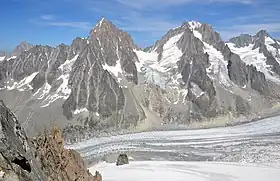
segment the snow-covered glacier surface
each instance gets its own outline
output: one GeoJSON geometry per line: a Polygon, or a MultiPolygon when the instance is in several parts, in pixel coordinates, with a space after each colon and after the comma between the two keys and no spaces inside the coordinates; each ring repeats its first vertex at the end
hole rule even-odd
{"type": "Polygon", "coordinates": [[[265,165],[247,164],[226,163],[200,162],[185,162],[151,161],[141,161],[137,162],[132,162],[128,165],[120,166],[118,167],[114,164],[102,163],[94,166],[90,168],[90,172],[94,174],[96,170],[101,171],[104,181],[144,181],[148,180],[157,181],[262,181],[266,180],[273,181],[279,181],[280,167],[270,165],[270,166],[265,165]]]}
{"type": "Polygon", "coordinates": [[[153,180],[199,180],[228,180],[233,181],[238,180],[251,181],[263,180],[265,179],[279,181],[280,169],[280,117],[272,117],[246,124],[229,127],[225,127],[206,129],[171,131],[167,131],[147,132],[107,137],[97,138],[65,147],[77,150],[92,167],[91,170],[99,170],[102,174],[105,181],[110,180],[114,181],[121,180],[145,180],[153,178],[153,180]],[[116,158],[119,153],[127,153],[130,157],[130,164],[122,167],[116,167],[114,163],[116,158]]]}

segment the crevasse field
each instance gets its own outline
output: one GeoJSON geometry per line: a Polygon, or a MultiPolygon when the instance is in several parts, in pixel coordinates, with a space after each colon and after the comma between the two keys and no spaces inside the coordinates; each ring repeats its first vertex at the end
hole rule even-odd
{"type": "Polygon", "coordinates": [[[250,123],[231,127],[192,130],[172,131],[146,132],[134,134],[97,138],[66,147],[76,150],[81,153],[85,160],[92,164],[89,170],[93,173],[97,170],[101,172],[105,181],[141,181],[145,180],[176,181],[186,180],[207,181],[261,181],[265,180],[274,181],[280,181],[280,117],[273,117],[250,123]],[[130,164],[119,167],[115,166],[115,159],[118,153],[127,153],[130,157],[130,164]]]}

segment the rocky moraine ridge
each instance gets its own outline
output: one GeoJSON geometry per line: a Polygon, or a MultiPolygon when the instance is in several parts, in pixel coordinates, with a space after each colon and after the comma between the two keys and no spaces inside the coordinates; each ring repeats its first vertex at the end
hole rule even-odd
{"type": "Polygon", "coordinates": [[[226,122],[236,118],[256,117],[264,110],[277,106],[279,102],[280,78],[280,58],[279,54],[280,42],[272,38],[267,32],[262,30],[255,35],[243,35],[233,38],[228,42],[224,42],[218,33],[210,25],[192,21],[183,23],[180,27],[172,29],[152,46],[144,50],[137,47],[130,35],[118,28],[109,21],[103,18],[90,32],[88,38],[75,38],[70,46],[62,44],[56,47],[38,45],[32,46],[18,46],[14,55],[3,57],[0,63],[0,95],[22,121],[24,127],[29,135],[39,132],[44,126],[57,125],[64,129],[64,136],[67,141],[73,142],[114,131],[141,131],[168,126],[182,126],[187,127],[197,123],[217,122],[221,121],[226,122]]]}

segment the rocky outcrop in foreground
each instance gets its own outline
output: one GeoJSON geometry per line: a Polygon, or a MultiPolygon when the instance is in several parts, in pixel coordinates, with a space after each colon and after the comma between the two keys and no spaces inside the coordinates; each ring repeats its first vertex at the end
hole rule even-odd
{"type": "Polygon", "coordinates": [[[63,144],[63,140],[62,135],[59,129],[60,128],[56,128],[50,132],[51,133],[46,132],[37,138],[32,140],[32,144],[36,147],[35,152],[35,158],[41,163],[41,167],[44,173],[49,176],[47,180],[51,181],[55,180],[62,181],[68,180],[83,181],[101,181],[101,177],[98,172],[96,176],[92,176],[86,168],[82,159],[76,151],[64,149],[63,144]]]}
{"type": "Polygon", "coordinates": [[[85,166],[82,159],[78,153],[73,150],[66,150],[63,146],[63,140],[59,129],[55,129],[49,133],[47,131],[37,138],[35,138],[30,142],[15,116],[5,105],[2,100],[0,103],[0,176],[0,180],[23,181],[100,181],[103,179],[97,171],[95,176],[91,175],[85,166]]]}

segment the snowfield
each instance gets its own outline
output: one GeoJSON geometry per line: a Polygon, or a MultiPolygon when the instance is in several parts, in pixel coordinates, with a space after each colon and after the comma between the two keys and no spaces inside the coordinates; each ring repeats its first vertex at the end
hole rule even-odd
{"type": "Polygon", "coordinates": [[[187,130],[175,131],[162,131],[146,132],[106,137],[96,138],[71,145],[65,146],[68,148],[77,150],[86,160],[99,159],[106,156],[125,152],[137,157],[140,161],[151,160],[168,160],[191,161],[224,161],[239,162],[280,163],[280,117],[273,117],[250,123],[231,127],[224,127],[208,129],[187,130]]]}
{"type": "Polygon", "coordinates": [[[183,180],[208,181],[262,181],[266,180],[273,181],[280,181],[280,117],[273,117],[237,126],[192,130],[170,131],[156,131],[106,137],[96,138],[76,144],[66,146],[66,148],[76,149],[91,166],[89,170],[93,173],[97,170],[101,172],[104,181],[142,181],[150,179],[154,181],[179,181],[183,180]],[[130,164],[118,167],[115,166],[115,159],[119,153],[127,153],[130,158],[130,164]]]}
{"type": "Polygon", "coordinates": [[[96,170],[100,171],[102,175],[104,181],[145,181],[149,180],[154,181],[262,181],[266,180],[273,181],[280,181],[280,167],[251,164],[220,163],[202,162],[175,162],[157,161],[159,162],[151,161],[142,161],[138,162],[132,162],[128,165],[119,166],[118,168],[115,164],[101,163],[95,166],[90,168],[89,171],[94,175],[96,170]]]}

